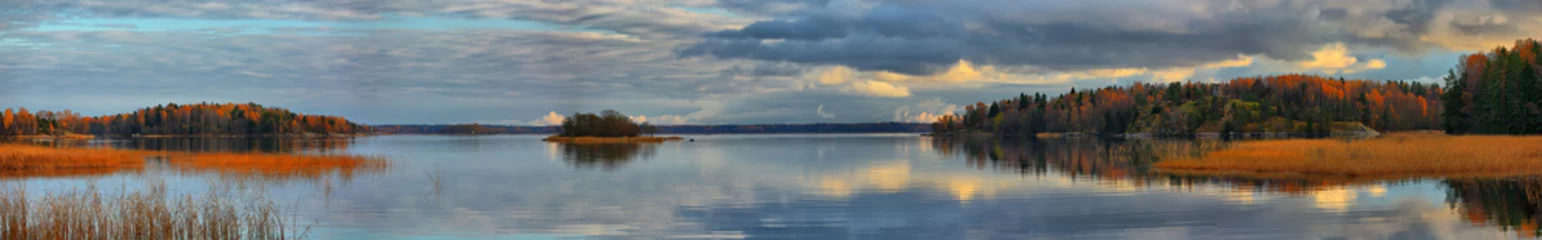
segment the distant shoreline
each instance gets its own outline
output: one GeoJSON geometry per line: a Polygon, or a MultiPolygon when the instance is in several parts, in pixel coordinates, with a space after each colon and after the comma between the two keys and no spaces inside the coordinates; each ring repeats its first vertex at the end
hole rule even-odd
{"type": "MultiPolygon", "coordinates": [[[[1144,132],[1109,134],[1104,135],[1096,132],[1045,132],[1037,133],[1032,137],[1039,139],[1062,138],[1101,137],[1132,139],[1163,138],[1221,138],[1225,137],[1246,138],[1290,138],[1313,137],[1313,133],[1301,132],[1233,132],[1229,134],[1220,132],[1205,131],[1186,134],[1167,134],[1144,132]]],[[[1337,128],[1325,135],[1331,137],[1376,137],[1384,134],[1359,123],[1350,123],[1341,128],[1337,128]]],[[[965,130],[940,133],[926,133],[921,136],[938,137],[966,137],[970,138],[997,137],[996,133],[973,130],[965,130]]]]}
{"type": "MultiPolygon", "coordinates": [[[[819,123],[797,124],[739,124],[717,125],[667,125],[655,126],[658,134],[814,134],[837,133],[922,133],[931,132],[931,124],[923,123],[879,122],[875,123],[819,123]]],[[[446,132],[449,127],[458,126],[453,124],[384,124],[382,125],[371,125],[376,134],[409,134],[444,135],[467,134],[466,132],[446,132]]],[[[559,126],[524,126],[502,125],[476,125],[483,130],[493,130],[488,132],[478,131],[475,135],[504,134],[556,134],[562,131],[559,126]]]]}
{"type": "Polygon", "coordinates": [[[589,136],[573,137],[551,136],[543,139],[541,141],[560,143],[576,143],[580,144],[589,143],[660,143],[668,141],[679,141],[685,139],[679,136],[659,137],[587,137],[589,136]]]}

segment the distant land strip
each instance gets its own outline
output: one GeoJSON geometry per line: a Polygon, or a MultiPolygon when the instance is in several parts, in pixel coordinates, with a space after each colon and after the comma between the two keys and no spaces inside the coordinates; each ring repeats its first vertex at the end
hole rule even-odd
{"type": "MultiPolygon", "coordinates": [[[[800,124],[754,124],[732,125],[667,125],[657,126],[657,134],[755,134],[778,133],[923,133],[932,131],[930,124],[922,123],[884,122],[880,123],[822,123],[800,124]]],[[[461,124],[418,124],[416,125],[376,125],[372,126],[376,133],[381,134],[554,134],[560,132],[560,126],[519,126],[497,125],[461,124]]]]}

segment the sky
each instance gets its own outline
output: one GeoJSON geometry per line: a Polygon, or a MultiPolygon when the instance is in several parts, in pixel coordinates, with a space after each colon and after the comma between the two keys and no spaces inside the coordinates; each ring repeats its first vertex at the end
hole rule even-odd
{"type": "Polygon", "coordinates": [[[251,102],[309,113],[342,116],[365,124],[438,124],[467,123],[545,125],[560,122],[560,115],[613,109],[654,124],[733,124],[896,121],[925,122],[969,104],[1037,92],[1055,95],[1070,90],[1145,82],[1209,82],[1269,74],[1302,73],[1361,79],[1438,82],[1463,54],[1492,49],[1542,32],[1542,0],[687,0],[446,0],[78,1],[0,0],[0,108],[26,107],[30,110],[69,110],[88,115],[114,114],[166,103],[251,102]]]}

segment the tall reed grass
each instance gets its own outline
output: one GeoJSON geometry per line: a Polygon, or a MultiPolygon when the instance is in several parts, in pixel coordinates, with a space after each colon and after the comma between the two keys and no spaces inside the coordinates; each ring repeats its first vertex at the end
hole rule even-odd
{"type": "Polygon", "coordinates": [[[1310,177],[1326,177],[1353,180],[1383,180],[1417,178],[1469,177],[1501,177],[1531,175],[1542,175],[1542,136],[1454,136],[1436,133],[1395,133],[1383,137],[1365,140],[1307,139],[1253,141],[1239,143],[1228,149],[1208,153],[1198,157],[1180,156],[1155,163],[1154,167],[1165,173],[1257,176],[1269,178],[1310,177]]]}
{"type": "Polygon", "coordinates": [[[29,199],[26,189],[21,186],[6,186],[0,190],[0,239],[10,240],[15,239],[294,239],[303,238],[309,227],[299,227],[280,214],[275,204],[257,195],[228,197],[220,191],[212,190],[203,195],[168,196],[164,184],[154,184],[144,189],[105,194],[94,187],[47,193],[39,198],[29,199]]]}

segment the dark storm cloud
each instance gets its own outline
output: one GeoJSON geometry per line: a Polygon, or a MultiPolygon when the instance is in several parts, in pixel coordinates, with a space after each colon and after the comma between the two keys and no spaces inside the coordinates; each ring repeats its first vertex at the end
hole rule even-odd
{"type": "Polygon", "coordinates": [[[1222,16],[1235,21],[1190,23],[1186,32],[1175,32],[1150,29],[1133,29],[1064,21],[1031,22],[996,16],[973,8],[938,8],[919,3],[886,2],[858,16],[847,16],[830,12],[816,12],[794,18],[757,22],[740,29],[707,34],[708,39],[679,51],[684,56],[706,56],[845,65],[865,70],[882,70],[913,74],[932,73],[960,59],[986,64],[1043,66],[1054,69],[1075,69],[1121,67],[1158,67],[1185,66],[1233,58],[1240,54],[1263,54],[1283,59],[1302,59],[1309,47],[1328,41],[1327,35],[1296,18],[1222,16]]]}
{"type": "MultiPolygon", "coordinates": [[[[991,65],[1027,65],[1062,70],[1135,67],[1148,68],[1184,67],[1234,58],[1239,55],[1261,55],[1280,60],[1304,60],[1325,44],[1340,42],[1417,52],[1434,45],[1419,38],[1441,23],[1433,23],[1442,8],[1448,6],[1447,0],[1421,0],[1399,5],[1363,1],[1329,2],[1304,0],[1273,3],[1209,1],[1098,1],[1087,6],[1053,1],[1028,1],[969,0],[965,1],[877,1],[875,6],[853,13],[834,10],[811,11],[750,24],[742,28],[705,34],[705,40],[678,50],[682,56],[704,56],[845,65],[865,70],[881,70],[913,74],[935,73],[961,59],[991,65]],[[1376,5],[1352,9],[1330,6],[1337,4],[1376,5]],[[1190,12],[1189,5],[1211,7],[1205,12],[1190,12]],[[1383,9],[1363,17],[1364,9],[1383,9]],[[1048,11],[1031,8],[1043,5],[1048,11]],[[1387,21],[1391,26],[1375,25],[1387,21]],[[1373,30],[1388,31],[1369,34],[1373,30]]],[[[1473,23],[1452,23],[1452,27],[1464,33],[1501,35],[1518,31],[1513,22],[1482,22],[1473,23]]],[[[1494,7],[1510,13],[1515,18],[1535,17],[1540,13],[1514,9],[1538,9],[1536,1],[1493,1],[1494,7]]]]}
{"type": "Polygon", "coordinates": [[[576,27],[609,31],[647,38],[691,37],[706,32],[719,30],[745,24],[748,20],[710,14],[696,13],[675,7],[693,1],[651,0],[637,1],[621,0],[559,1],[525,0],[521,1],[455,0],[319,1],[289,0],[250,1],[206,0],[179,1],[122,0],[116,1],[26,1],[5,4],[11,10],[0,10],[0,23],[53,17],[61,13],[67,13],[73,17],[118,17],[123,18],[146,17],[198,18],[213,19],[271,19],[329,21],[353,21],[385,19],[400,16],[446,16],[451,17],[526,20],[576,27]]]}
{"type": "Polygon", "coordinates": [[[786,14],[799,11],[826,6],[832,0],[717,0],[716,5],[730,10],[755,14],[764,14],[773,15],[786,14]]]}

